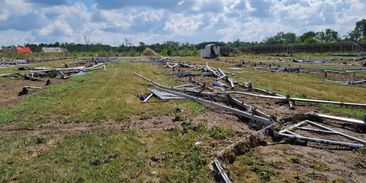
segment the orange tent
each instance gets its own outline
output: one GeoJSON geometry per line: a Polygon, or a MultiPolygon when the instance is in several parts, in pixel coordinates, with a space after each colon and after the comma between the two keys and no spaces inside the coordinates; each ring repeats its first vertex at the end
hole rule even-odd
{"type": "Polygon", "coordinates": [[[17,52],[20,53],[31,53],[31,51],[30,47],[19,47],[21,46],[17,47],[17,52]]]}

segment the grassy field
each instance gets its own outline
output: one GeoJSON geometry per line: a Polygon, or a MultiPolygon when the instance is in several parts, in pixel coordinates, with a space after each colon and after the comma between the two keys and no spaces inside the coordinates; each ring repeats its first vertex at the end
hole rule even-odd
{"type": "MultiPolygon", "coordinates": [[[[0,172],[1,182],[15,181],[26,182],[46,182],[50,180],[60,182],[142,182],[146,180],[176,182],[188,182],[197,181],[202,182],[213,181],[208,168],[209,157],[205,154],[201,148],[194,146],[194,142],[208,140],[220,135],[223,130],[215,131],[205,130],[182,132],[178,128],[168,131],[142,132],[138,129],[125,132],[116,130],[100,131],[91,131],[80,133],[76,131],[62,133],[44,132],[21,131],[18,133],[2,135],[0,139],[0,172]]],[[[101,124],[107,121],[113,124],[126,124],[131,123],[131,118],[135,116],[146,119],[155,117],[173,115],[178,108],[187,116],[194,116],[207,109],[202,106],[190,101],[152,102],[147,105],[140,103],[135,95],[146,92],[148,84],[132,74],[134,71],[142,73],[148,77],[167,85],[176,85],[176,81],[159,67],[148,64],[137,64],[126,62],[121,63],[108,65],[107,71],[96,71],[81,77],[75,77],[62,84],[53,86],[18,103],[5,108],[0,109],[1,127],[8,127],[20,129],[34,129],[42,125],[93,124],[101,124]]]]}
{"type": "MultiPolygon", "coordinates": [[[[60,122],[64,123],[73,122],[87,122],[96,123],[104,121],[102,120],[125,121],[135,115],[150,115],[150,116],[167,114],[174,110],[174,106],[169,103],[153,103],[149,105],[141,105],[137,98],[137,94],[147,92],[147,83],[133,75],[133,71],[142,73],[146,76],[167,85],[178,85],[173,78],[164,72],[162,68],[148,64],[135,64],[124,62],[119,64],[112,64],[107,67],[107,71],[102,71],[88,74],[82,77],[75,77],[63,84],[54,86],[48,89],[43,91],[39,94],[30,96],[25,100],[17,104],[4,109],[0,109],[0,114],[1,124],[21,124],[27,126],[37,125],[46,122],[60,122]]],[[[192,111],[197,113],[204,109],[195,103],[188,101],[177,101],[175,105],[181,106],[188,111],[192,111]]]]}
{"type": "MultiPolygon", "coordinates": [[[[217,127],[213,128],[191,125],[186,117],[192,117],[209,110],[205,107],[188,100],[161,102],[151,102],[147,104],[142,104],[138,101],[137,94],[147,92],[148,83],[134,76],[132,72],[138,72],[162,84],[172,86],[182,84],[178,82],[160,66],[146,63],[135,63],[120,59],[120,62],[109,64],[106,71],[93,71],[84,76],[74,77],[61,84],[52,86],[36,94],[27,97],[23,100],[0,110],[0,128],[5,129],[21,129],[19,130],[4,130],[0,137],[0,182],[143,182],[147,180],[154,182],[213,182],[214,178],[208,165],[212,157],[212,149],[218,148],[210,142],[219,139],[231,143],[228,139],[235,135],[234,130],[217,127]],[[162,130],[154,130],[134,128],[127,130],[113,127],[133,125],[134,120],[148,121],[156,118],[177,117],[177,113],[183,113],[176,125],[186,124],[187,131],[178,127],[162,130]],[[66,131],[55,130],[56,127],[69,127],[69,125],[78,129],[66,131]],[[197,146],[195,142],[202,142],[210,147],[197,146]],[[89,125],[94,125],[95,130],[88,130],[89,125]],[[106,124],[111,125],[107,130],[106,124]]],[[[366,93],[364,88],[339,86],[334,84],[324,83],[322,79],[303,74],[283,73],[270,73],[258,74],[257,70],[245,69],[241,71],[235,71],[234,78],[241,82],[253,82],[258,86],[293,96],[366,103],[366,93]]],[[[259,164],[260,157],[250,152],[233,165],[238,170],[246,169],[256,182],[267,181],[268,177],[277,174],[275,169],[259,164]]],[[[334,112],[360,118],[366,111],[362,110],[329,106],[322,106],[322,108],[334,112]]],[[[210,62],[211,67],[220,67],[227,70],[233,65],[223,62],[210,62]]],[[[36,66],[60,66],[70,61],[43,63],[36,66]]],[[[178,58],[187,61],[204,64],[205,60],[197,58],[178,58]]]]}
{"type": "MultiPolygon", "coordinates": [[[[177,60],[200,64],[206,64],[207,61],[211,67],[222,68],[227,71],[234,73],[234,79],[241,83],[249,82],[253,82],[255,86],[276,92],[285,95],[289,95],[295,97],[309,98],[327,100],[331,100],[347,102],[366,103],[366,87],[350,86],[343,86],[328,82],[323,78],[308,74],[288,73],[283,72],[275,73],[268,72],[266,71],[254,70],[250,68],[242,68],[242,70],[236,71],[230,70],[234,65],[225,61],[226,57],[219,62],[215,61],[208,61],[197,57],[193,58],[178,57],[177,60]]],[[[359,109],[324,105],[320,105],[323,109],[343,115],[345,115],[362,119],[364,114],[366,114],[366,109],[359,109]]],[[[240,58],[230,58],[227,60],[233,59],[234,62],[238,62],[243,58],[239,57],[240,58]]],[[[265,56],[257,56],[258,61],[267,57],[265,56]]],[[[311,66],[316,68],[316,64],[311,66]]],[[[318,68],[326,66],[317,66],[318,68]]]]}
{"type": "Polygon", "coordinates": [[[212,178],[208,168],[209,158],[204,154],[202,149],[193,144],[198,140],[206,140],[208,137],[196,132],[190,132],[187,134],[181,135],[179,131],[175,132],[154,132],[149,133],[129,132],[122,133],[117,131],[113,132],[87,132],[80,134],[54,135],[54,134],[27,136],[15,136],[10,140],[1,139],[0,152],[1,156],[0,161],[0,182],[6,182],[10,181],[31,182],[141,182],[147,180],[169,182],[190,182],[194,181],[203,182],[211,182],[212,178]]]}

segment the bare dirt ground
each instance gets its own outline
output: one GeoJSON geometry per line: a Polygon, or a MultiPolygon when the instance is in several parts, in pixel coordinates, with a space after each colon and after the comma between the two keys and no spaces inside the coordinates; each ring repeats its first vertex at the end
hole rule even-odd
{"type": "MultiPolygon", "coordinates": [[[[253,150],[261,156],[259,164],[273,168],[275,170],[272,180],[283,182],[363,182],[366,178],[366,160],[364,157],[366,153],[364,150],[354,151],[340,147],[328,147],[321,144],[308,143],[306,144],[291,144],[292,142],[283,141],[281,142],[272,142],[265,146],[254,147],[253,150]]],[[[267,114],[277,117],[277,120],[283,122],[281,129],[285,128],[303,120],[304,114],[310,112],[316,112],[325,113],[318,106],[306,103],[298,103],[292,108],[286,103],[274,100],[242,95],[232,95],[236,98],[267,114]]],[[[243,170],[237,167],[242,167],[246,164],[239,160],[241,155],[237,155],[236,161],[230,162],[226,162],[228,172],[231,179],[235,182],[262,182],[259,178],[262,175],[252,176],[253,170],[243,170]]],[[[320,124],[361,139],[366,139],[366,135],[358,128],[343,125],[334,121],[324,120],[320,124]]],[[[184,83],[188,83],[192,81],[196,81],[201,83],[208,87],[214,88],[212,82],[216,78],[208,77],[181,77],[177,79],[184,83]]],[[[327,139],[332,140],[338,140],[355,143],[355,141],[336,135],[329,135],[315,134],[310,132],[296,131],[300,135],[327,139]]],[[[336,74],[330,73],[327,77],[337,79],[360,79],[348,74],[336,74]]],[[[178,72],[188,72],[193,70],[185,69],[166,69],[169,73],[174,74],[178,72]]],[[[236,87],[232,90],[248,92],[248,90],[240,87],[236,87]]],[[[257,92],[251,92],[253,93],[262,94],[257,92]]],[[[250,133],[246,136],[242,138],[248,137],[250,133]]]]}
{"type": "Polygon", "coordinates": [[[198,145],[202,148],[205,153],[205,156],[211,159],[214,157],[218,150],[221,150],[233,143],[255,132],[250,127],[235,116],[214,109],[212,110],[192,117],[184,114],[182,115],[185,120],[186,121],[176,121],[176,116],[173,115],[157,117],[153,117],[148,119],[141,119],[141,116],[136,116],[128,121],[118,123],[114,121],[105,121],[98,124],[88,123],[51,123],[39,125],[38,127],[32,128],[20,128],[16,126],[9,126],[0,128],[0,138],[9,140],[17,136],[24,136],[30,138],[37,138],[37,137],[50,134],[54,136],[52,141],[51,141],[46,144],[42,144],[32,149],[28,150],[30,155],[36,155],[53,145],[53,142],[57,141],[57,138],[61,138],[65,135],[70,134],[78,134],[90,131],[97,132],[132,132],[134,131],[142,133],[146,132],[150,133],[168,131],[176,131],[178,128],[180,133],[187,133],[193,129],[187,129],[185,122],[189,121],[193,126],[197,126],[201,125],[209,129],[216,127],[220,127],[222,129],[232,129],[234,133],[231,137],[215,138],[202,138],[202,141],[197,141],[198,145]]]}
{"type": "Polygon", "coordinates": [[[276,168],[277,172],[276,179],[282,182],[357,182],[364,182],[366,175],[366,162],[364,157],[365,153],[364,151],[359,151],[337,150],[308,147],[285,144],[278,144],[278,145],[258,147],[254,150],[262,155],[262,163],[270,165],[276,168]]]}
{"type": "MultiPolygon", "coordinates": [[[[135,130],[148,132],[155,131],[169,131],[175,128],[182,128],[182,121],[175,121],[176,116],[170,115],[168,116],[154,117],[147,119],[141,119],[141,117],[137,116],[134,117],[128,121],[124,122],[118,123],[114,121],[107,121],[96,124],[90,123],[52,123],[42,124],[35,128],[20,128],[16,126],[8,126],[0,129],[1,132],[0,137],[5,137],[12,134],[22,133],[31,134],[63,133],[75,133],[89,131],[93,130],[108,131],[112,130],[125,131],[133,131],[135,130]]],[[[185,117],[188,121],[195,125],[201,124],[205,125],[209,128],[219,126],[222,128],[232,129],[235,133],[240,134],[244,134],[252,132],[254,130],[249,129],[248,125],[241,121],[235,116],[217,111],[213,110],[193,117],[185,117]]]]}
{"type": "MultiPolygon", "coordinates": [[[[21,100],[30,95],[26,95],[20,96],[18,94],[23,88],[25,86],[42,87],[43,89],[49,86],[46,86],[45,87],[46,80],[39,81],[35,81],[16,79],[9,79],[0,82],[0,108],[8,106],[21,100]]],[[[57,79],[51,79],[51,84],[50,86],[63,82],[63,80],[57,79]]],[[[36,93],[34,92],[33,92],[29,94],[36,93]]]]}

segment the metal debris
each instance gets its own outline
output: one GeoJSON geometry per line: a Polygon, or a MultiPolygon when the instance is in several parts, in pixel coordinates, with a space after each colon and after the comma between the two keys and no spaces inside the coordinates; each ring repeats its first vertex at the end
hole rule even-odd
{"type": "MultiPolygon", "coordinates": [[[[364,108],[366,107],[366,104],[358,103],[345,102],[331,101],[322,100],[312,99],[294,98],[283,96],[277,96],[263,95],[246,92],[234,91],[228,91],[220,94],[235,94],[251,96],[261,98],[273,99],[280,100],[285,100],[285,101],[289,100],[299,102],[318,103],[327,104],[331,104],[343,106],[361,107],[364,108]]],[[[217,91],[216,94],[219,94],[217,91]]],[[[213,94],[212,92],[211,94],[213,94]]]]}
{"type": "Polygon", "coordinates": [[[227,88],[227,85],[217,80],[212,82],[214,86],[223,88],[227,88]]]}
{"type": "Polygon", "coordinates": [[[138,97],[142,103],[145,103],[155,94],[151,93],[147,95],[139,94],[138,97]]]}
{"type": "Polygon", "coordinates": [[[341,117],[324,114],[316,113],[308,113],[308,115],[315,117],[326,119],[328,119],[342,122],[346,122],[351,124],[362,125],[366,125],[366,119],[365,117],[364,121],[356,119],[341,117]]]}
{"type": "Polygon", "coordinates": [[[216,158],[214,158],[213,163],[214,166],[216,170],[220,175],[220,176],[225,183],[231,183],[231,181],[224,169],[222,165],[218,159],[216,158]]]}
{"type": "MultiPolygon", "coordinates": [[[[222,92],[208,86],[211,82],[201,83],[190,77],[190,84],[175,87],[163,86],[137,73],[135,75],[149,82],[155,87],[157,92],[164,92],[168,97],[179,97],[192,100],[199,103],[217,108],[233,114],[239,117],[250,121],[254,124],[258,124],[258,126],[265,127],[255,133],[257,135],[269,135],[273,137],[281,137],[280,139],[290,138],[301,141],[306,141],[345,146],[353,148],[365,147],[366,141],[339,131],[327,127],[311,121],[304,121],[299,125],[289,129],[278,130],[281,125],[277,120],[276,116],[271,116],[235,98],[236,95],[243,95],[278,100],[288,102],[290,106],[294,107],[295,102],[320,103],[356,107],[366,107],[366,104],[343,102],[320,100],[313,99],[293,98],[286,96],[280,95],[274,92],[254,87],[252,83],[242,85],[235,82],[227,76],[231,74],[227,74],[220,69],[216,69],[209,67],[207,61],[205,66],[192,66],[192,68],[203,71],[203,74],[198,74],[193,76],[204,77],[202,76],[215,77],[212,81],[212,85],[219,88],[225,88],[226,91],[222,92]],[[355,143],[310,137],[306,137],[291,131],[296,128],[298,130],[308,131],[325,134],[336,134],[359,143],[355,143]],[[235,86],[234,83],[239,87],[246,88],[251,92],[231,91],[235,86]],[[314,126],[320,129],[308,128],[302,127],[306,124],[314,126]],[[253,91],[264,93],[265,95],[255,93],[251,93],[253,91]],[[211,92],[206,92],[208,90],[211,92]]],[[[243,141],[240,141],[231,145],[216,155],[212,163],[216,171],[224,182],[231,182],[229,177],[220,161],[220,159],[226,151],[235,147],[243,141]]],[[[331,120],[346,122],[350,124],[365,125],[366,121],[366,114],[364,121],[315,113],[309,113],[305,114],[300,114],[311,120],[321,118],[331,120]]],[[[300,72],[302,68],[293,68],[289,66],[288,68],[281,68],[277,70],[289,72],[300,72]]],[[[178,72],[177,76],[187,77],[192,75],[192,73],[186,72],[178,72]]],[[[164,64],[168,61],[172,63],[177,63],[180,68],[179,62],[174,62],[170,59],[159,60],[159,63],[164,64]]]]}
{"type": "Polygon", "coordinates": [[[169,92],[163,91],[158,90],[149,88],[148,90],[152,91],[151,92],[162,100],[169,100],[180,99],[184,99],[184,97],[179,96],[169,92]]]}
{"type": "Polygon", "coordinates": [[[153,85],[158,89],[167,93],[177,95],[175,96],[182,97],[195,101],[199,103],[212,106],[234,114],[240,117],[245,117],[243,118],[249,119],[254,122],[258,122],[259,124],[264,125],[272,124],[274,121],[271,119],[264,118],[260,116],[239,110],[219,103],[203,99],[199,97],[194,96],[184,93],[172,90],[172,88],[163,86],[141,75],[137,73],[133,73],[137,76],[149,82],[153,85]]]}
{"type": "Polygon", "coordinates": [[[278,133],[280,136],[292,139],[303,141],[322,143],[332,145],[337,145],[346,146],[352,148],[361,148],[365,146],[366,142],[366,141],[360,139],[344,133],[335,130],[324,126],[314,122],[307,120],[306,120],[292,126],[286,129],[282,130],[278,133]],[[317,133],[328,134],[339,135],[352,140],[359,142],[360,143],[352,143],[343,141],[339,141],[326,139],[312,137],[308,137],[295,133],[294,130],[300,130],[309,131],[317,133]],[[307,128],[301,127],[305,125],[306,125],[309,124],[313,126],[320,128],[318,129],[311,128],[307,128]]]}
{"type": "Polygon", "coordinates": [[[18,96],[21,96],[29,94],[31,92],[33,92],[38,91],[42,89],[42,87],[28,86],[24,86],[20,92],[19,91],[18,96]]]}

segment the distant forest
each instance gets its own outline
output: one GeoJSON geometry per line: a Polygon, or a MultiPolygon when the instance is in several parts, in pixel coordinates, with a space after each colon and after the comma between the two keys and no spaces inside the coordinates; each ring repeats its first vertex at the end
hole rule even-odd
{"type": "MultiPolygon", "coordinates": [[[[238,40],[231,42],[219,42],[215,41],[209,42],[203,42],[198,44],[184,43],[170,41],[160,44],[160,43],[148,45],[141,41],[138,45],[132,45],[128,43],[117,46],[113,46],[101,44],[88,44],[62,43],[57,42],[50,44],[26,44],[25,46],[30,47],[33,53],[41,52],[42,47],[59,47],[66,48],[69,53],[99,53],[103,55],[135,56],[139,55],[148,47],[162,55],[171,56],[190,56],[199,54],[198,50],[204,48],[205,45],[212,43],[223,47],[240,49],[248,47],[268,45],[284,45],[307,44],[330,43],[345,42],[366,43],[366,19],[362,19],[356,23],[355,28],[346,35],[342,36],[336,31],[331,29],[325,29],[324,31],[320,32],[309,31],[299,36],[294,33],[288,32],[289,33],[280,32],[273,36],[267,38],[260,42],[245,42],[238,39],[238,40]]],[[[2,47],[3,50],[11,47],[2,47]]]]}

